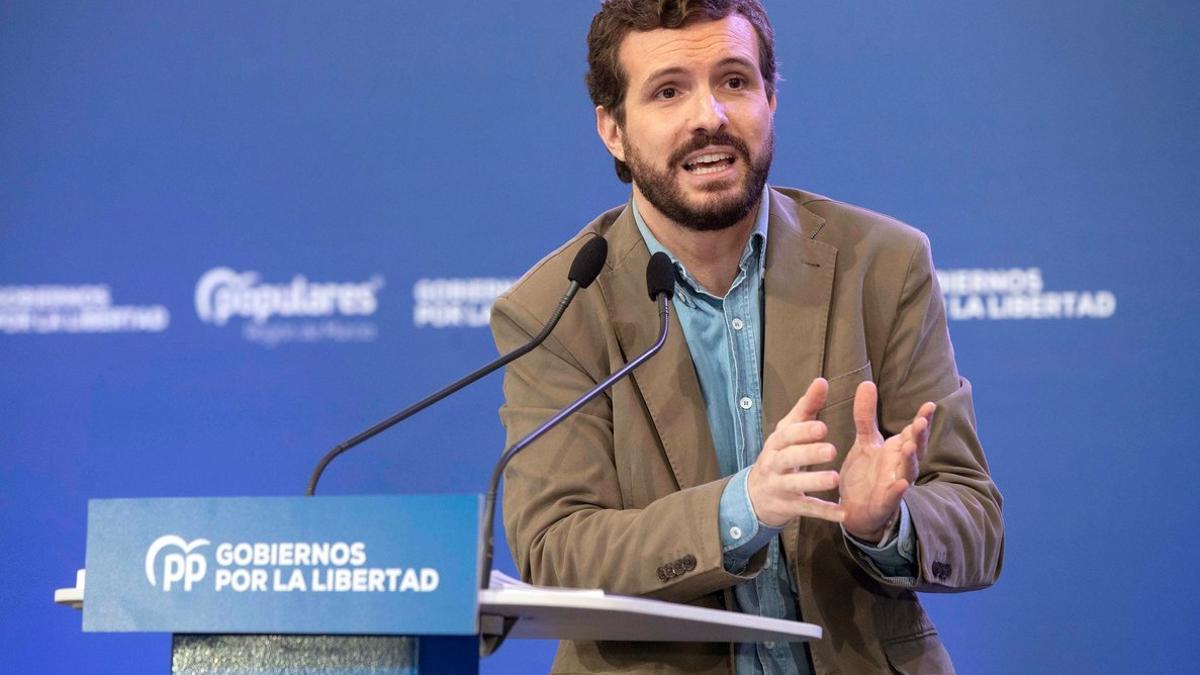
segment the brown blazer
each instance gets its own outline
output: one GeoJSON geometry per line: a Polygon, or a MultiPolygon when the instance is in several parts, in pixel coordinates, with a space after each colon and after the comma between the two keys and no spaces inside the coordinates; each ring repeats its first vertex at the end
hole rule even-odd
{"type": "MultiPolygon", "coordinates": [[[[952,592],[988,587],[999,575],[1003,551],[1001,502],[976,435],[970,384],[957,373],[927,239],[921,232],[884,216],[799,190],[771,189],[765,284],[763,387],[763,426],[770,431],[818,375],[830,380],[828,404],[820,414],[841,454],[825,468],[838,468],[853,439],[852,400],[856,385],[870,378],[879,386],[880,426],[886,437],[902,429],[925,399],[939,404],[918,482],[905,495],[919,543],[917,584],[884,577],[868,558],[847,543],[838,525],[805,518],[788,526],[782,535],[786,560],[798,585],[801,618],[824,627],[824,637],[810,646],[817,673],[953,672],[953,665],[913,591],[952,592]]],[[[679,322],[672,315],[670,335],[661,353],[518,456],[507,469],[503,509],[509,544],[522,578],[541,585],[601,588],[609,592],[732,610],[731,586],[760,573],[766,556],[762,550],[739,577],[723,570],[717,506],[726,480],[720,477],[697,377],[679,322]]],[[[523,276],[494,306],[491,322],[497,347],[506,353],[538,332],[559,300],[573,256],[587,236],[607,237],[609,257],[594,286],[582,292],[543,346],[507,367],[501,416],[511,444],[654,342],[659,318],[644,289],[647,250],[627,206],[607,211],[523,276]]],[[[732,673],[730,644],[562,642],[555,659],[554,673],[732,673]]]]}

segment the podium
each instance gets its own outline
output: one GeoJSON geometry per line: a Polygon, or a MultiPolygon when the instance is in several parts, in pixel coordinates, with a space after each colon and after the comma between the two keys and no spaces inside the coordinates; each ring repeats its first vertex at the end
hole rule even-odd
{"type": "Polygon", "coordinates": [[[56,590],[55,602],[83,609],[83,631],[172,633],[172,673],[478,673],[481,644],[516,639],[732,642],[811,640],[821,638],[820,626],[585,590],[536,588],[499,575],[488,590],[478,590],[481,499],[478,495],[410,495],[402,496],[145,499],[90,500],[86,562],[73,587],[56,590]]]}

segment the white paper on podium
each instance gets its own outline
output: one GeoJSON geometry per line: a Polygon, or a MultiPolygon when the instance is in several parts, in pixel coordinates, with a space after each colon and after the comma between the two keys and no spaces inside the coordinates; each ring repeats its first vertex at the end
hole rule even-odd
{"type": "Polygon", "coordinates": [[[508,591],[511,598],[516,592],[547,593],[562,594],[587,597],[602,597],[606,595],[602,589],[581,589],[543,586],[537,586],[517,579],[497,570],[491,571],[489,590],[499,590],[508,591]]]}

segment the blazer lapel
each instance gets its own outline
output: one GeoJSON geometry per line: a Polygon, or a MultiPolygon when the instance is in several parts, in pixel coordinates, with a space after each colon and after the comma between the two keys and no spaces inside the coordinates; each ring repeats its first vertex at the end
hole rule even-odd
{"type": "MultiPolygon", "coordinates": [[[[768,435],[803,394],[812,380],[822,374],[827,325],[831,305],[837,248],[814,239],[825,221],[777,191],[771,192],[765,284],[763,390],[764,407],[763,430],[768,435]]],[[[784,548],[791,560],[797,560],[800,528],[794,525],[783,531],[784,548]]]]}
{"type": "Polygon", "coordinates": [[[822,374],[826,331],[831,304],[837,250],[833,246],[813,239],[825,221],[774,190],[771,194],[765,284],[763,390],[764,406],[764,432],[771,429],[793,406],[814,379],[822,374]]]}
{"type": "MultiPolygon", "coordinates": [[[[661,351],[630,374],[634,384],[643,397],[680,489],[685,489],[716,480],[720,475],[699,383],[680,323],[672,305],[668,337],[661,351]]],[[[621,349],[627,362],[651,346],[658,337],[659,321],[656,305],[648,300],[645,273],[650,254],[634,222],[631,209],[626,208],[606,234],[610,249],[611,273],[599,277],[597,281],[601,286],[621,349]]]]}

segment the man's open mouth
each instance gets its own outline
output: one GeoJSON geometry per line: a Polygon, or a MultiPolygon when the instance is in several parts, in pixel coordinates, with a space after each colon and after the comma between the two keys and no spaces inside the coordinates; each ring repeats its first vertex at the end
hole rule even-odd
{"type": "Polygon", "coordinates": [[[734,163],[734,155],[731,153],[720,152],[718,153],[710,153],[701,155],[683,164],[683,168],[690,173],[694,175],[702,175],[718,172],[730,166],[734,163]]]}

